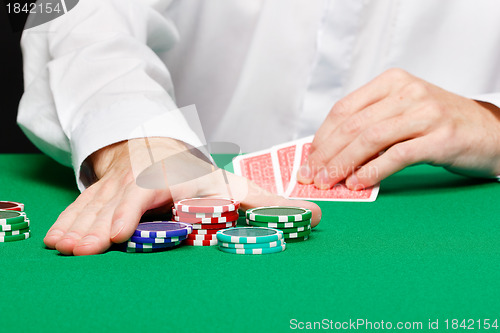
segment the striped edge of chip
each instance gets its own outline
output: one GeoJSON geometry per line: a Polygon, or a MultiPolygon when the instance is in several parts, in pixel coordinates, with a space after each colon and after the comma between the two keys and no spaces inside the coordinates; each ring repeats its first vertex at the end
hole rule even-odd
{"type": "Polygon", "coordinates": [[[231,216],[236,213],[240,214],[237,212],[239,211],[232,211],[221,213],[194,213],[178,212],[173,206],[172,208],[172,215],[175,216],[193,218],[207,218],[224,217],[231,216]]]}
{"type": "Polygon", "coordinates": [[[191,224],[181,222],[171,221],[155,221],[151,222],[144,222],[139,224],[137,228],[134,232],[133,236],[145,238],[165,238],[186,236],[192,232],[193,228],[191,224]],[[172,227],[178,227],[175,229],[169,229],[172,227]]]}
{"type": "Polygon", "coordinates": [[[24,240],[30,238],[31,234],[31,232],[27,232],[18,235],[6,236],[0,236],[0,242],[8,242],[24,240]]]}
{"type": "Polygon", "coordinates": [[[218,243],[217,239],[213,240],[186,240],[185,243],[186,245],[195,246],[213,246],[218,244],[218,243]]]}
{"type": "Polygon", "coordinates": [[[283,239],[283,232],[277,229],[262,227],[237,227],[235,228],[231,228],[220,230],[217,234],[217,239],[222,242],[231,243],[262,243],[275,241],[283,239]]]}
{"type": "Polygon", "coordinates": [[[206,229],[222,229],[234,227],[237,225],[237,221],[233,221],[235,222],[231,222],[216,224],[206,224],[196,223],[192,225],[193,229],[193,230],[206,229]]]}
{"type": "Polygon", "coordinates": [[[26,227],[26,228],[18,230],[6,231],[0,231],[0,236],[7,236],[18,235],[23,233],[30,232],[30,231],[29,227],[26,227]]]}
{"type": "Polygon", "coordinates": [[[192,233],[189,235],[199,235],[216,234],[219,230],[223,230],[221,229],[193,229],[192,233]]]}
{"type": "Polygon", "coordinates": [[[236,249],[223,247],[219,247],[219,250],[223,252],[235,254],[249,254],[253,255],[264,254],[269,254],[282,252],[286,250],[286,244],[275,247],[267,248],[244,249],[236,249]]]}
{"type": "Polygon", "coordinates": [[[298,221],[290,222],[267,222],[255,221],[247,219],[246,220],[246,224],[261,227],[265,227],[281,229],[282,228],[291,228],[309,225],[311,224],[311,220],[298,221]]]}
{"type": "Polygon", "coordinates": [[[217,235],[216,234],[212,234],[198,235],[191,234],[187,236],[187,240],[215,240],[217,239],[217,235]]]}
{"type": "Polygon", "coordinates": [[[127,248],[148,249],[157,249],[173,247],[181,244],[182,241],[178,241],[169,243],[138,243],[130,241],[128,241],[127,244],[127,248]]]}
{"type": "Polygon", "coordinates": [[[0,230],[1,232],[19,230],[24,229],[29,227],[30,225],[30,220],[27,218],[26,217],[24,222],[22,222],[14,224],[8,224],[4,225],[0,224],[0,230]]]}
{"type": "Polygon", "coordinates": [[[239,215],[235,214],[234,216],[229,217],[225,217],[203,218],[187,218],[179,216],[173,216],[174,220],[179,222],[188,223],[195,224],[193,223],[210,224],[214,223],[215,224],[224,223],[237,221],[239,219],[239,215]]]}
{"type": "Polygon", "coordinates": [[[311,230],[307,230],[305,231],[290,233],[285,233],[284,236],[285,240],[287,240],[291,238],[297,238],[307,236],[312,232],[311,230]]]}
{"type": "Polygon", "coordinates": [[[235,243],[231,243],[219,242],[219,246],[228,248],[241,249],[263,248],[267,248],[281,246],[286,244],[284,239],[280,239],[282,240],[266,243],[245,244],[235,243]]]}
{"type": "Polygon", "coordinates": [[[310,220],[312,216],[312,211],[306,208],[299,207],[279,206],[268,206],[266,207],[259,207],[248,209],[245,214],[247,219],[255,221],[266,222],[295,222],[299,221],[310,220]],[[281,212],[281,214],[265,214],[266,209],[268,211],[284,211],[288,210],[290,212],[281,212]]]}
{"type": "Polygon", "coordinates": [[[178,212],[193,213],[221,213],[233,211],[237,211],[239,207],[240,203],[234,199],[224,198],[192,198],[188,199],[183,199],[178,201],[174,203],[174,207],[178,212]]]}

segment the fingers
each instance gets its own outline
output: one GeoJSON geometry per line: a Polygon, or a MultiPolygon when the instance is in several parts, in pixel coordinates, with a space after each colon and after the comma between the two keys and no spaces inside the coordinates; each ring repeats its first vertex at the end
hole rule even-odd
{"type": "Polygon", "coordinates": [[[241,208],[245,211],[250,208],[266,206],[280,206],[301,207],[309,209],[312,211],[311,225],[314,227],[320,223],[321,217],[321,210],[319,206],[313,202],[298,200],[293,200],[285,199],[284,197],[276,195],[264,190],[251,181],[246,180],[248,183],[248,194],[245,199],[241,203],[241,208]]]}
{"type": "Polygon", "coordinates": [[[408,166],[425,160],[430,158],[429,145],[432,141],[427,138],[419,138],[414,140],[399,143],[393,146],[381,155],[363,166],[346,179],[346,186],[352,190],[359,190],[367,188],[376,184],[390,175],[399,171],[408,166]]]}
{"type": "MultiPolygon", "coordinates": [[[[314,178],[314,184],[321,189],[328,189],[354,172],[357,168],[370,160],[377,153],[400,142],[420,136],[427,128],[427,124],[420,122],[414,122],[410,120],[411,116],[403,116],[401,117],[391,118],[371,126],[361,133],[346,147],[329,161],[314,178]]],[[[407,162],[404,160],[398,161],[398,164],[393,166],[394,169],[402,168],[401,164],[407,162]]]]}
{"type": "MultiPolygon", "coordinates": [[[[414,157],[422,161],[430,156],[417,147],[418,154],[404,159],[393,155],[406,148],[407,144],[400,144],[405,140],[413,140],[450,127],[450,117],[445,111],[454,107],[446,106],[444,102],[450,100],[451,96],[438,88],[401,70],[395,69],[386,72],[339,102],[332,110],[315,137],[307,163],[300,168],[297,177],[299,183],[312,184],[321,189],[327,189],[354,173],[347,184],[351,189],[363,187],[369,183],[373,185],[375,180],[380,181],[380,177],[373,176],[373,172],[361,166],[382,167],[378,175],[388,176],[387,172],[399,170],[410,163],[415,163],[414,157]],[[381,159],[376,158],[379,153],[396,146],[381,159]],[[392,165],[383,164],[392,161],[392,165]],[[358,181],[358,176],[365,181],[358,181]],[[369,162],[375,158],[376,162],[369,162]]],[[[463,104],[459,97],[458,102],[463,104]]]]}
{"type": "Polygon", "coordinates": [[[172,201],[169,191],[157,191],[140,188],[134,185],[135,186],[130,186],[119,203],[116,207],[112,220],[110,235],[111,241],[115,243],[121,243],[126,241],[130,238],[137,227],[142,216],[145,212],[149,210],[172,201]]]}
{"type": "Polygon", "coordinates": [[[351,93],[336,103],[331,110],[325,120],[316,133],[311,148],[311,154],[326,143],[329,143],[332,133],[345,121],[353,115],[369,106],[385,99],[395,89],[396,83],[405,82],[409,80],[411,76],[403,70],[397,69],[390,69],[377,77],[362,87],[351,93]]]}
{"type": "MultiPolygon", "coordinates": [[[[388,119],[399,116],[412,107],[392,98],[387,98],[379,102],[369,106],[353,115],[337,127],[327,138],[328,141],[317,147],[315,151],[309,155],[307,166],[301,169],[297,176],[299,181],[304,184],[318,183],[318,179],[325,179],[325,168],[331,160],[338,156],[339,153],[349,145],[358,137],[369,131],[375,131],[374,126],[388,119]],[[304,171],[309,169],[309,174],[304,171]]],[[[344,177],[338,180],[344,179],[349,174],[344,174],[344,177]]],[[[377,135],[377,133],[373,133],[372,135],[377,135]]]]}
{"type": "Polygon", "coordinates": [[[55,247],[60,253],[68,255],[75,254],[75,249],[79,247],[81,251],[86,252],[99,253],[110,246],[109,235],[109,221],[113,215],[115,202],[119,200],[120,194],[116,187],[112,186],[107,182],[102,182],[96,185],[87,193],[84,192],[87,197],[85,205],[79,205],[71,207],[71,211],[67,215],[64,223],[70,224],[60,239],[56,242],[55,247]]]}
{"type": "Polygon", "coordinates": [[[76,219],[85,208],[89,202],[93,199],[95,190],[95,186],[91,186],[86,190],[69,206],[62,212],[56,221],[47,233],[44,239],[45,245],[50,248],[55,249],[57,243],[66,233],[76,219]]]}

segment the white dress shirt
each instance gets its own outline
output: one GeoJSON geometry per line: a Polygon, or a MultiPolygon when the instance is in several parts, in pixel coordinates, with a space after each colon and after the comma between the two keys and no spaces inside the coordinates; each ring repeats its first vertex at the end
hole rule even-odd
{"type": "MultiPolygon", "coordinates": [[[[398,67],[452,92],[500,105],[500,2],[495,0],[225,0],[82,0],[73,10],[49,23],[25,31],[22,40],[25,76],[25,93],[20,104],[18,123],[31,140],[43,151],[62,163],[73,166],[78,180],[82,163],[91,153],[110,144],[140,136],[136,130],[140,124],[177,108],[195,104],[198,111],[206,141],[228,141],[238,144],[245,153],[304,136],[314,134],[335,102],[389,68],[398,67]]],[[[173,112],[167,121],[148,129],[148,135],[175,138],[196,147],[203,143],[180,113],[173,112]]]]}

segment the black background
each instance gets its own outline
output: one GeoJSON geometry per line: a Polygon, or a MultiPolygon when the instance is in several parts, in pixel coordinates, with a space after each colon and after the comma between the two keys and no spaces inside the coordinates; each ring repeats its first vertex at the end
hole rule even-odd
{"type": "Polygon", "coordinates": [[[17,28],[23,25],[27,15],[20,14],[15,17],[8,17],[4,0],[0,0],[0,153],[30,153],[39,152],[37,148],[27,139],[17,125],[16,120],[18,105],[23,92],[22,57],[20,46],[21,31],[17,28]]]}

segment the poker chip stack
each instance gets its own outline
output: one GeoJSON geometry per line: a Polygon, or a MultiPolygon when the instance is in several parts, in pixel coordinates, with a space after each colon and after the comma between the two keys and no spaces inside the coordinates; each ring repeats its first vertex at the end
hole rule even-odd
{"type": "Polygon", "coordinates": [[[180,222],[191,224],[193,229],[192,233],[188,235],[184,244],[194,246],[213,246],[218,244],[216,235],[218,231],[236,226],[239,216],[238,210],[240,203],[233,199],[223,198],[193,198],[176,201],[172,210],[174,220],[180,222]]]}
{"type": "Polygon", "coordinates": [[[238,227],[217,231],[217,237],[219,244],[219,250],[226,253],[239,254],[266,254],[277,253],[285,251],[286,245],[283,232],[277,229],[262,227],[238,227]]]}
{"type": "Polygon", "coordinates": [[[0,242],[9,242],[23,240],[30,238],[31,233],[29,228],[30,222],[25,213],[23,204],[9,201],[0,201],[0,242]]]}
{"type": "Polygon", "coordinates": [[[192,231],[192,225],[178,222],[166,221],[158,221],[156,222],[148,222],[140,223],[132,236],[126,244],[126,251],[129,252],[139,253],[150,252],[159,252],[172,249],[179,245],[185,240],[192,231]]]}
{"type": "Polygon", "coordinates": [[[259,207],[246,210],[246,221],[248,225],[259,227],[275,228],[283,232],[283,236],[286,242],[298,242],[308,240],[311,232],[311,220],[312,214],[311,210],[299,207],[273,206],[267,207],[259,207]]]}

